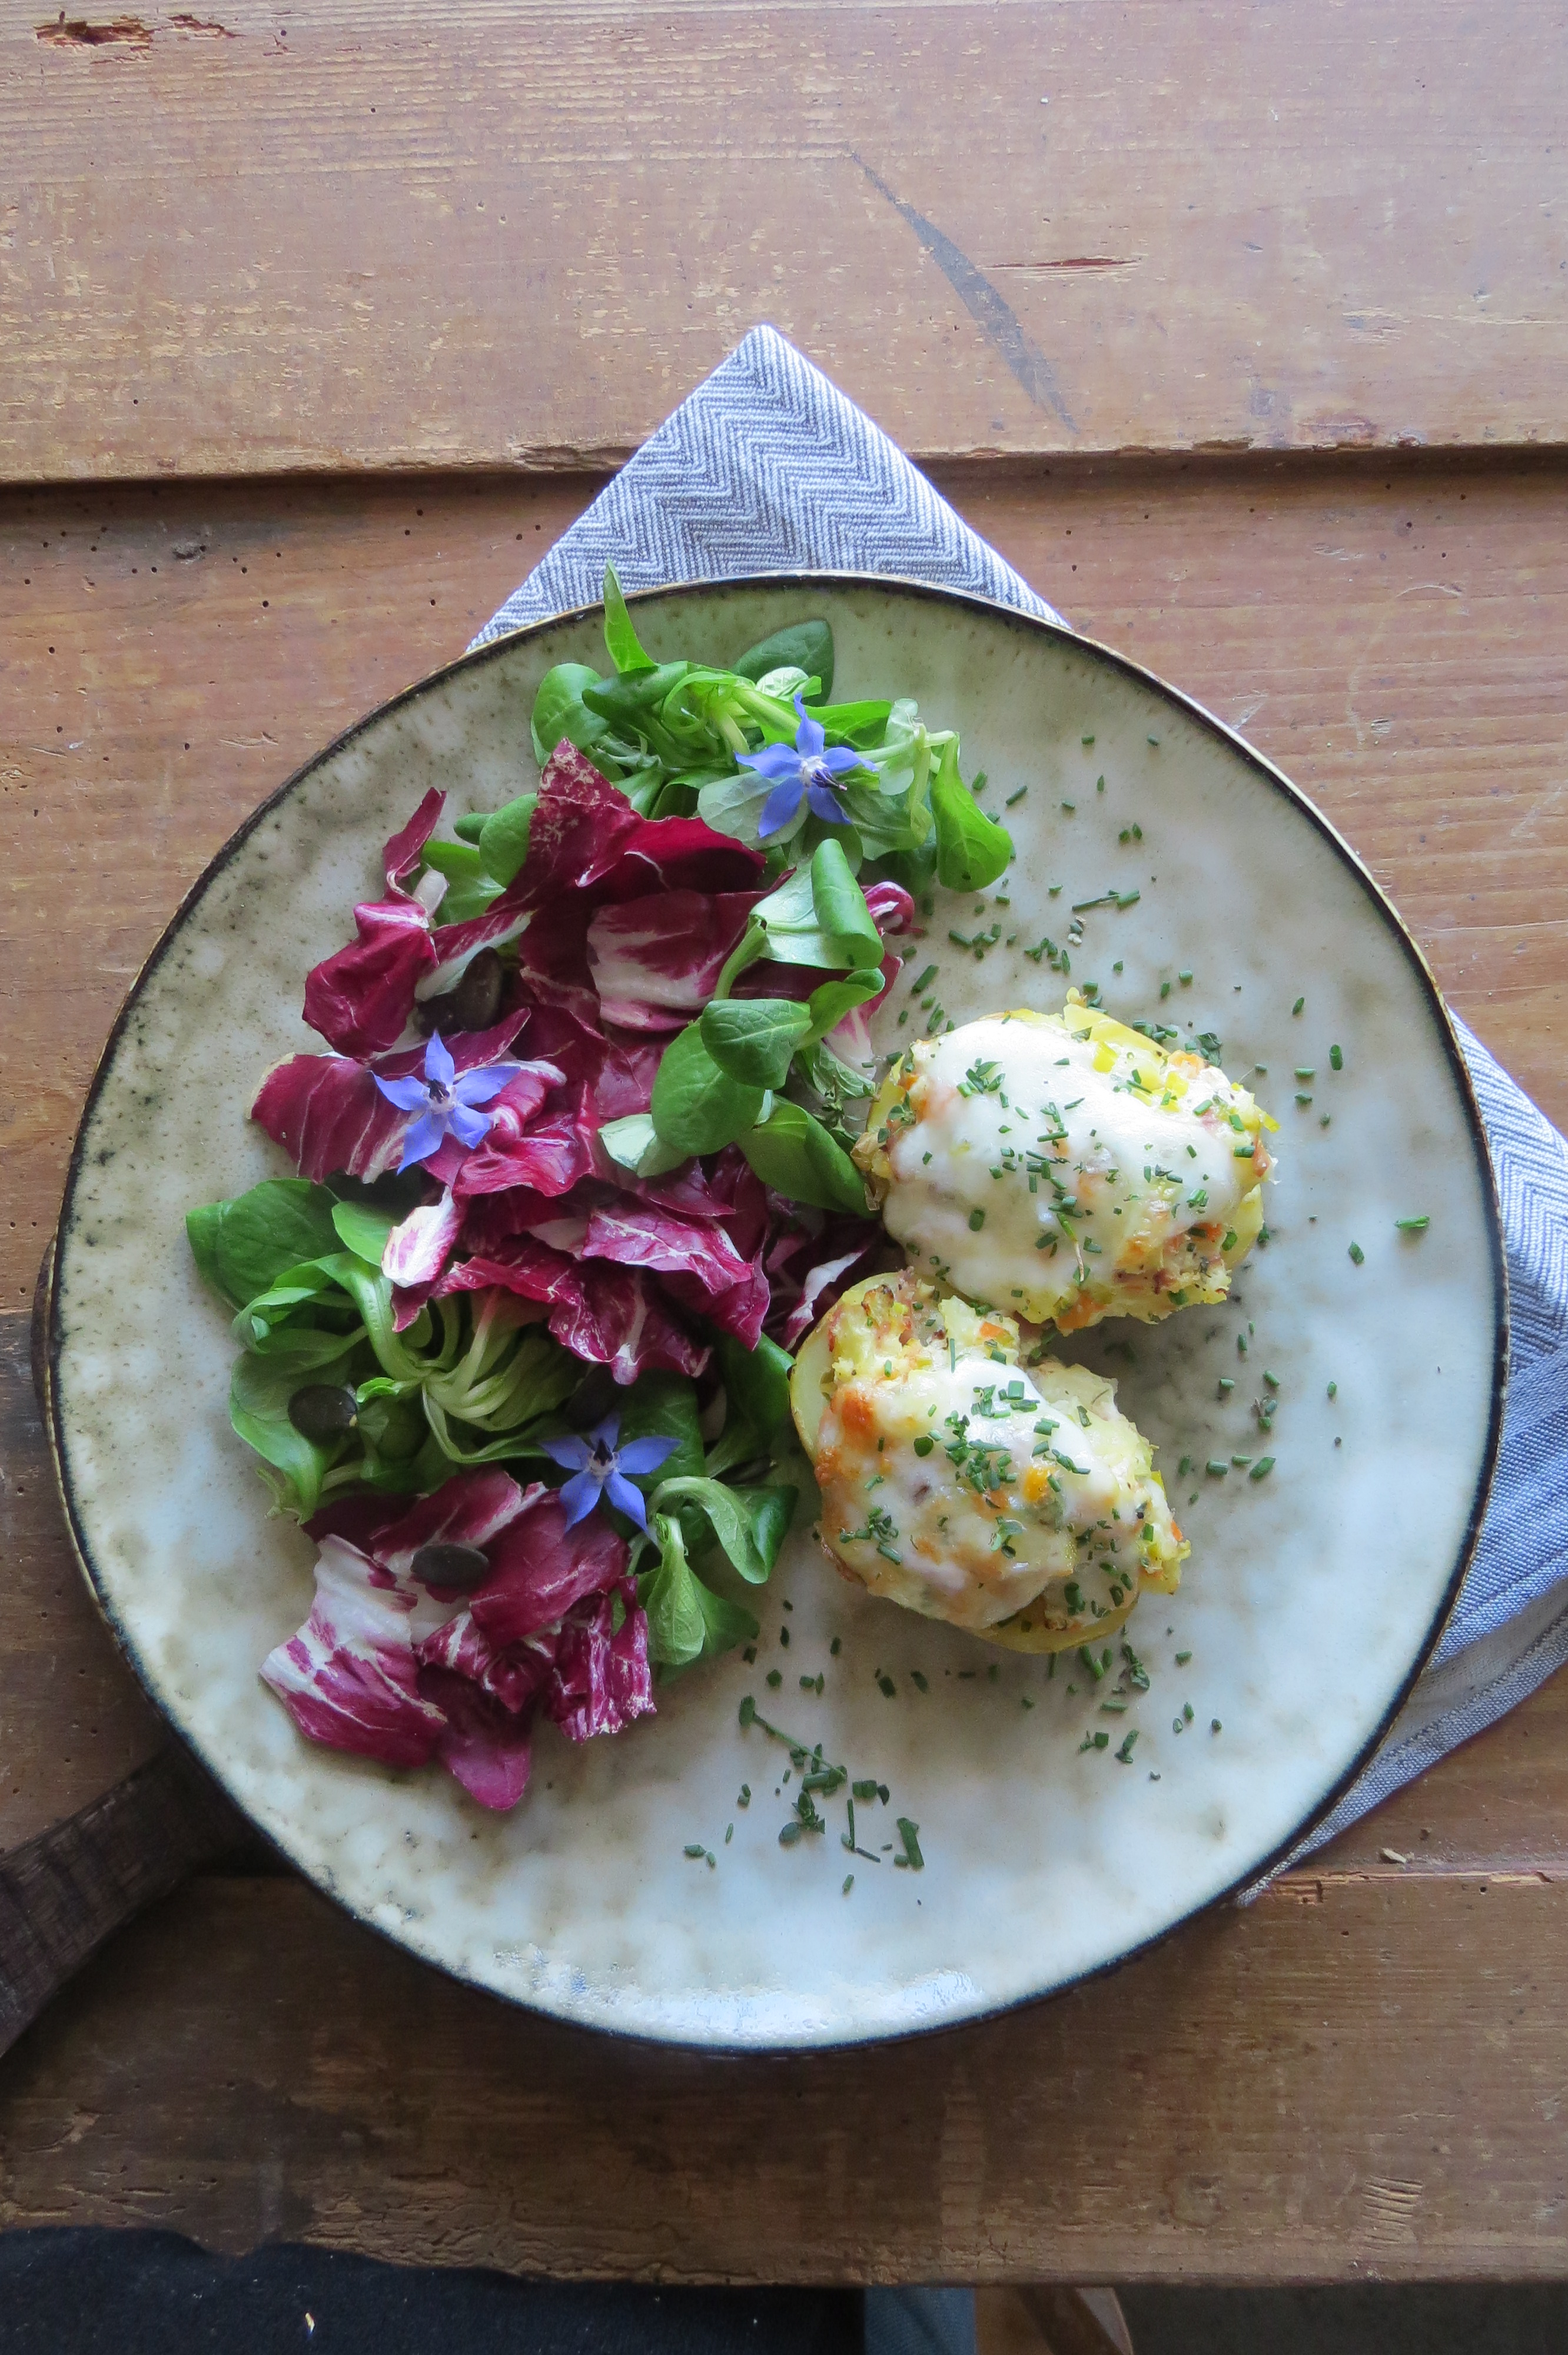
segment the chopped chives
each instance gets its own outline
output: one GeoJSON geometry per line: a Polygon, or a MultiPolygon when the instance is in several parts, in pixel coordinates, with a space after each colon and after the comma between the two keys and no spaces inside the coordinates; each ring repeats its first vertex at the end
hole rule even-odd
{"type": "Polygon", "coordinates": [[[896,1819],[896,1826],[904,1845],[904,1861],[910,1870],[923,1870],[924,1859],[918,1842],[918,1825],[908,1818],[902,1817],[896,1819]]]}
{"type": "Polygon", "coordinates": [[[1249,1473],[1249,1479],[1255,1482],[1264,1478],[1273,1470],[1276,1459],[1271,1456],[1265,1456],[1253,1465],[1249,1473]]]}
{"type": "Polygon", "coordinates": [[[1192,1657],[1191,1650],[1178,1652],[1174,1657],[1176,1665],[1185,1666],[1190,1662],[1192,1657]]]}
{"type": "Polygon", "coordinates": [[[1224,1476],[1231,1466],[1223,1459],[1212,1458],[1207,1461],[1205,1467],[1208,1474],[1214,1476],[1224,1476]]]}
{"type": "Polygon", "coordinates": [[[1006,798],[1004,806],[1010,808],[1015,805],[1024,798],[1029,788],[1025,785],[1021,787],[1013,794],[1006,798]]]}
{"type": "Polygon", "coordinates": [[[929,963],[918,978],[912,986],[910,995],[916,996],[922,995],[938,975],[939,966],[935,963],[929,963]]]}
{"type": "Polygon", "coordinates": [[[1306,998],[1302,996],[1298,997],[1291,1009],[1293,1017],[1299,1017],[1304,1007],[1306,998]]]}
{"type": "Polygon", "coordinates": [[[847,1895],[853,1888],[854,1881],[854,1875],[853,1871],[845,1877],[842,1886],[842,1894],[847,1895]]]}
{"type": "Polygon", "coordinates": [[[1349,1247],[1349,1255],[1354,1264],[1359,1266],[1364,1263],[1364,1252],[1358,1242],[1352,1241],[1349,1247]]]}
{"type": "Polygon", "coordinates": [[[1338,1072],[1343,1068],[1342,1050],[1337,1043],[1330,1048],[1330,1060],[1331,1068],[1338,1072]]]}
{"type": "Polygon", "coordinates": [[[1401,1231],[1413,1233],[1425,1231],[1430,1226],[1430,1215],[1423,1215],[1398,1220],[1394,1222],[1396,1229],[1401,1231]]]}
{"type": "Polygon", "coordinates": [[[1067,814],[1075,814],[1075,803],[1064,799],[1061,804],[1062,810],[1067,814]]]}
{"type": "Polygon", "coordinates": [[[969,1231],[978,1232],[984,1226],[985,1215],[984,1208],[977,1207],[970,1210],[969,1220],[969,1231]]]}

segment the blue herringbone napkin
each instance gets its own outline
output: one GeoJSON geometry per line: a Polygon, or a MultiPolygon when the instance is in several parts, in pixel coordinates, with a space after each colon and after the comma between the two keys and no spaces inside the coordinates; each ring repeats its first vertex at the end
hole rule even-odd
{"type": "MultiPolygon", "coordinates": [[[[976,593],[1057,622],[1062,618],[957,516],[880,430],[771,327],[760,326],[672,414],[500,610],[475,642],[599,600],[607,558],[627,589],[803,569],[880,571],[976,593]]],[[[1497,1480],[1477,1553],[1437,1651],[1383,1747],[1300,1853],[1319,1846],[1456,1746],[1512,1708],[1568,1657],[1568,1534],[1560,1502],[1568,1442],[1568,1146],[1462,1023],[1458,1028],[1493,1154],[1505,1227],[1512,1316],[1510,1387],[1497,1480]]]]}

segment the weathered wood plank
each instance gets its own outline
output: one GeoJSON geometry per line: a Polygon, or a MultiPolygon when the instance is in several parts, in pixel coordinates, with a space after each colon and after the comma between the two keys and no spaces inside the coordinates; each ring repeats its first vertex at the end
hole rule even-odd
{"type": "Polygon", "coordinates": [[[120,1940],[11,2053],[0,2080],[0,2220],[8,2224],[104,2222],[174,2227],[226,2250],[278,2235],[408,2261],[662,2279],[1232,2280],[1562,2276],[1568,2263],[1568,2169],[1559,2119],[1568,1887],[1519,1880],[1328,1883],[1206,1920],[1116,1977],[977,2030],[822,2060],[719,2061],[552,2028],[439,1977],[344,1918],[301,1883],[207,1880],[190,1886],[120,1940]]]}
{"type": "MultiPolygon", "coordinates": [[[[11,494],[0,498],[0,619],[9,726],[0,772],[6,829],[7,1058],[0,1075],[0,1133],[6,1138],[7,1222],[0,1231],[0,1451],[6,1475],[0,1495],[0,1721],[6,1728],[0,1848],[13,1846],[96,1796],[156,1745],[157,1726],[113,1656],[69,1558],[26,1382],[24,1322],[79,1107],[113,1009],[180,894],[234,825],[295,764],[360,712],[458,649],[593,490],[583,479],[511,478],[395,485],[183,486],[11,494]]],[[[1436,464],[1359,459],[1075,472],[959,470],[942,479],[973,522],[1086,627],[1186,686],[1279,761],[1346,830],[1405,910],[1453,1000],[1557,1120],[1568,1118],[1562,1017],[1568,996],[1568,470],[1548,463],[1436,464]]],[[[1346,1855],[1375,1867],[1382,1844],[1447,1865],[1553,1863],[1568,1810],[1568,1702],[1543,1696],[1530,1712],[1392,1804],[1391,1829],[1352,1833],[1346,1855]]]]}
{"type": "Polygon", "coordinates": [[[770,8],[718,1],[341,1],[306,13],[226,0],[217,15],[104,6],[58,17],[45,0],[8,0],[0,14],[0,476],[18,480],[595,463],[622,455],[759,318],[772,319],[909,448],[937,453],[1563,442],[1568,283],[1562,266],[1568,54],[1558,7],[1389,0],[1095,5],[1095,0],[807,0],[770,8]]]}

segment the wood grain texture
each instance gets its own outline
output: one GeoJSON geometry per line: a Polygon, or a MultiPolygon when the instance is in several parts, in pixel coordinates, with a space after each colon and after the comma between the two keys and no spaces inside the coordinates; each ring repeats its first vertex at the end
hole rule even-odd
{"type": "Polygon", "coordinates": [[[312,10],[214,0],[214,13],[106,6],[61,18],[42,0],[0,6],[0,475],[20,480],[597,463],[623,456],[758,319],[771,319],[917,454],[1564,442],[1568,48],[1561,0],[800,0],[769,8],[724,0],[337,0],[312,10]]]}
{"type": "Polygon", "coordinates": [[[243,1823],[205,1773],[176,1746],[169,1747],[82,1810],[0,1859],[0,2054],[8,2049],[92,1953],[145,1906],[243,1839],[243,1823]]]}
{"type": "Polygon", "coordinates": [[[413,2262],[680,2280],[1250,2281],[1467,2276],[1561,2278],[1568,2264],[1568,2159],[1562,2135],[1562,1959],[1568,1938],[1568,1888],[1499,1879],[1405,1886],[1338,1879],[1205,1920],[1119,1975],[985,2027],[827,2059],[717,2060],[559,2030],[449,1983],[343,1917],[299,1882],[196,1881],[117,1941],[13,2052],[0,2082],[0,2222],[162,2224],[232,2251],[281,2236],[413,2262]]]}

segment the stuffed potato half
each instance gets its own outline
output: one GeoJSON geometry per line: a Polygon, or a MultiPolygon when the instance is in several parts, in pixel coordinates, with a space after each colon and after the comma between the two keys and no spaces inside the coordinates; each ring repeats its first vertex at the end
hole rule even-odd
{"type": "Polygon", "coordinates": [[[1068,1333],[1118,1315],[1153,1323],[1182,1306],[1220,1301],[1263,1223],[1262,1186],[1272,1164],[1264,1135],[1277,1125],[1246,1092],[1195,1053],[1168,1050],[1086,1005],[1075,990],[1055,1015],[1022,1009],[986,1018],[913,1045],[898,1058],[875,1098],[854,1155],[888,1230],[923,1274],[974,1301],[1068,1333]]]}
{"type": "Polygon", "coordinates": [[[1173,1592],[1188,1549],[1172,1518],[1148,1443],[1116,1406],[1114,1382],[1021,1348],[1017,1323],[1009,1316],[974,1309],[909,1272],[866,1279],[850,1290],[801,1346],[790,1382],[794,1421],[821,1490],[821,1540],[842,1571],[877,1594],[1013,1649],[1063,1650],[1120,1628],[1145,1587],[1173,1592]]]}

